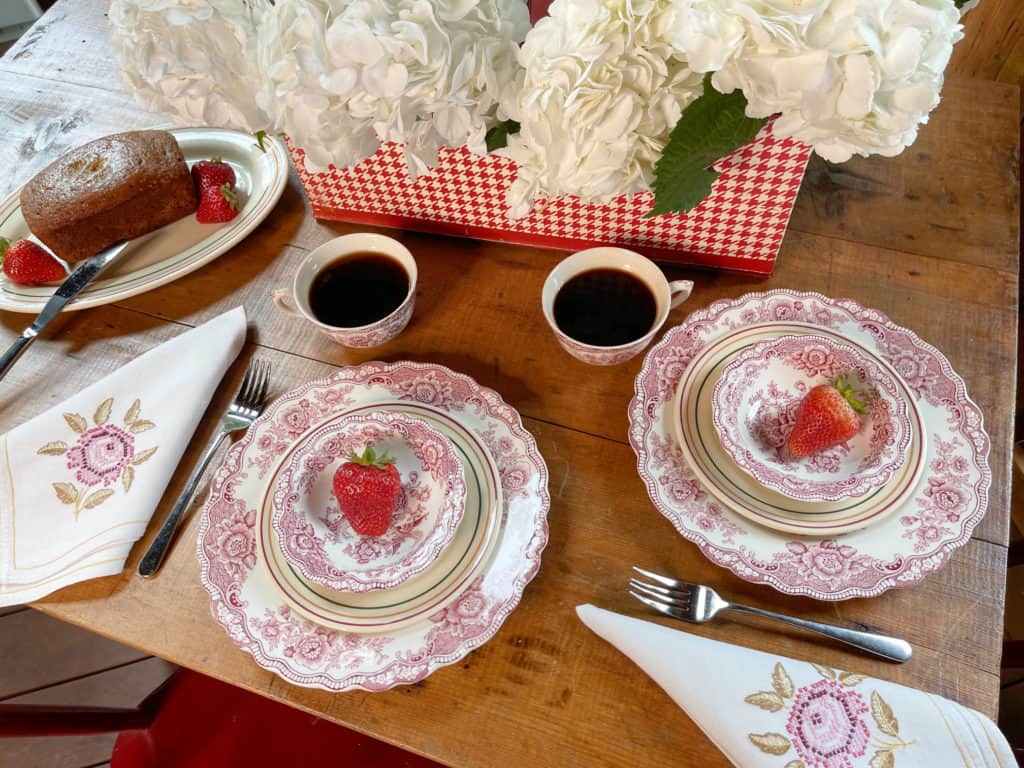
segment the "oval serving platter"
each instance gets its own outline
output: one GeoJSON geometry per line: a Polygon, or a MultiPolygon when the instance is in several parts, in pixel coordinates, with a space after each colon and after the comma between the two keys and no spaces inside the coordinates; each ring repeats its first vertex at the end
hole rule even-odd
{"type": "MultiPolygon", "coordinates": [[[[278,202],[288,178],[288,154],[278,139],[264,138],[265,151],[261,150],[252,135],[230,130],[201,127],[167,129],[178,140],[188,165],[217,155],[234,168],[243,204],[238,216],[225,224],[201,224],[191,215],[134,240],[122,256],[66,307],[65,311],[89,308],[128,298],[171,282],[202,267],[244,239],[270,212],[278,202]]],[[[40,312],[54,292],[56,284],[40,286],[18,286],[0,275],[0,310],[35,314],[40,312]]],[[[21,213],[19,188],[0,205],[0,236],[12,241],[31,235],[21,213]]]]}

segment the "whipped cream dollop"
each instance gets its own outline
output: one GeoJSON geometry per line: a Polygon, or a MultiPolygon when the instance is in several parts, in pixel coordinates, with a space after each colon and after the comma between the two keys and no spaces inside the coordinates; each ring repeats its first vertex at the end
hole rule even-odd
{"type": "Polygon", "coordinates": [[[518,176],[508,192],[509,215],[516,219],[526,215],[536,200],[572,194],[588,202],[603,203],[621,194],[649,191],[654,175],[654,166],[684,108],[702,93],[702,78],[669,41],[678,16],[670,0],[555,0],[548,13],[528,34],[519,55],[523,70],[515,98],[502,103],[506,112],[522,126],[519,133],[510,137],[504,153],[519,164],[518,176]]]}

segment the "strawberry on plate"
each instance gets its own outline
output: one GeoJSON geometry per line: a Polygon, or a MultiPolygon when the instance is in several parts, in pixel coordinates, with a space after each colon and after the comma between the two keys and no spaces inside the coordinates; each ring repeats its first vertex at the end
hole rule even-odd
{"type": "Polygon", "coordinates": [[[857,399],[852,387],[844,383],[842,378],[838,378],[834,383],[818,385],[809,391],[797,408],[794,426],[787,440],[789,455],[795,459],[800,459],[847,441],[858,433],[861,427],[860,414],[865,413],[864,403],[857,399]]]}
{"type": "Polygon", "coordinates": [[[60,281],[67,277],[68,273],[63,263],[35,242],[23,239],[10,243],[5,238],[0,238],[0,259],[3,263],[3,271],[7,278],[16,284],[30,286],[60,281]]]}
{"type": "Polygon", "coordinates": [[[346,462],[339,467],[333,478],[333,490],[342,513],[358,534],[369,536],[381,536],[388,530],[401,493],[401,481],[399,473],[387,451],[378,457],[371,446],[366,448],[363,454],[350,453],[346,462]]]}
{"type": "Polygon", "coordinates": [[[229,221],[237,216],[239,205],[239,199],[236,187],[236,176],[232,167],[216,156],[208,160],[199,161],[192,166],[191,172],[200,200],[196,215],[197,220],[201,223],[219,223],[229,221]]]}

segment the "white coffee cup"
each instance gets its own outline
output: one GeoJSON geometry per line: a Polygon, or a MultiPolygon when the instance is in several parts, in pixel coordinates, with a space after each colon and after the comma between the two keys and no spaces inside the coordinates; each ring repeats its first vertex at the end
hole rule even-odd
{"type": "Polygon", "coordinates": [[[544,316],[562,347],[571,355],[586,363],[597,365],[615,365],[627,361],[645,349],[667,320],[670,310],[678,306],[688,298],[695,284],[689,280],[669,282],[659,268],[651,261],[638,253],[619,247],[597,247],[575,253],[562,261],[549,273],[542,290],[542,307],[544,316]],[[573,338],[560,329],[554,318],[554,303],[559,291],[576,275],[596,269],[612,269],[626,272],[642,281],[650,290],[656,301],[655,318],[651,328],[641,337],[617,346],[599,346],[585,343],[573,338]]]}
{"type": "Polygon", "coordinates": [[[333,340],[347,347],[359,348],[374,347],[385,343],[397,337],[407,325],[413,313],[418,272],[416,262],[407,248],[395,239],[375,233],[358,233],[338,237],[323,244],[307,255],[296,272],[292,288],[272,291],[271,297],[279,309],[290,315],[304,318],[333,340]],[[378,253],[392,258],[405,268],[409,281],[408,293],[402,303],[386,317],[369,324],[357,327],[339,327],[322,323],[314,314],[309,304],[310,290],[314,280],[321,270],[348,256],[367,252],[378,253]]]}

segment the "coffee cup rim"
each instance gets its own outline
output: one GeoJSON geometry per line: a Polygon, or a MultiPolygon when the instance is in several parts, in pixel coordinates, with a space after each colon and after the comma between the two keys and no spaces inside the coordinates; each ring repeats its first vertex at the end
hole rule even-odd
{"type": "MultiPolygon", "coordinates": [[[[406,246],[396,239],[383,234],[366,232],[342,235],[327,241],[306,254],[296,270],[292,282],[292,295],[296,306],[305,318],[318,327],[333,332],[365,332],[387,321],[404,308],[414,298],[418,277],[418,266],[412,254],[406,246]],[[403,300],[397,307],[382,318],[361,326],[337,326],[326,324],[316,318],[308,304],[308,293],[312,283],[311,278],[306,285],[305,297],[300,299],[300,286],[299,281],[305,266],[324,252],[343,246],[345,241],[369,241],[373,243],[382,244],[397,251],[397,254],[384,249],[378,250],[385,255],[396,259],[405,270],[409,279],[409,288],[403,300]]],[[[373,245],[355,245],[336,253],[330,259],[330,263],[360,251],[373,250],[373,245]]]]}
{"type": "MultiPolygon", "coordinates": [[[[666,322],[671,311],[671,292],[669,281],[653,261],[635,251],[615,246],[598,246],[573,253],[561,260],[549,272],[542,287],[542,311],[549,326],[556,334],[574,344],[595,352],[605,352],[612,354],[624,351],[642,342],[648,342],[666,322]],[[559,290],[568,280],[549,292],[557,271],[571,261],[583,257],[591,256],[600,251],[608,251],[634,258],[648,264],[661,275],[662,281],[654,295],[659,307],[655,321],[645,334],[625,343],[613,346],[601,346],[587,343],[568,334],[559,327],[553,315],[554,300],[559,290]],[[664,294],[659,290],[664,287],[664,294]]],[[[649,288],[654,288],[643,276],[630,271],[649,288]]],[[[570,274],[570,279],[584,271],[580,269],[570,274]]]]}

